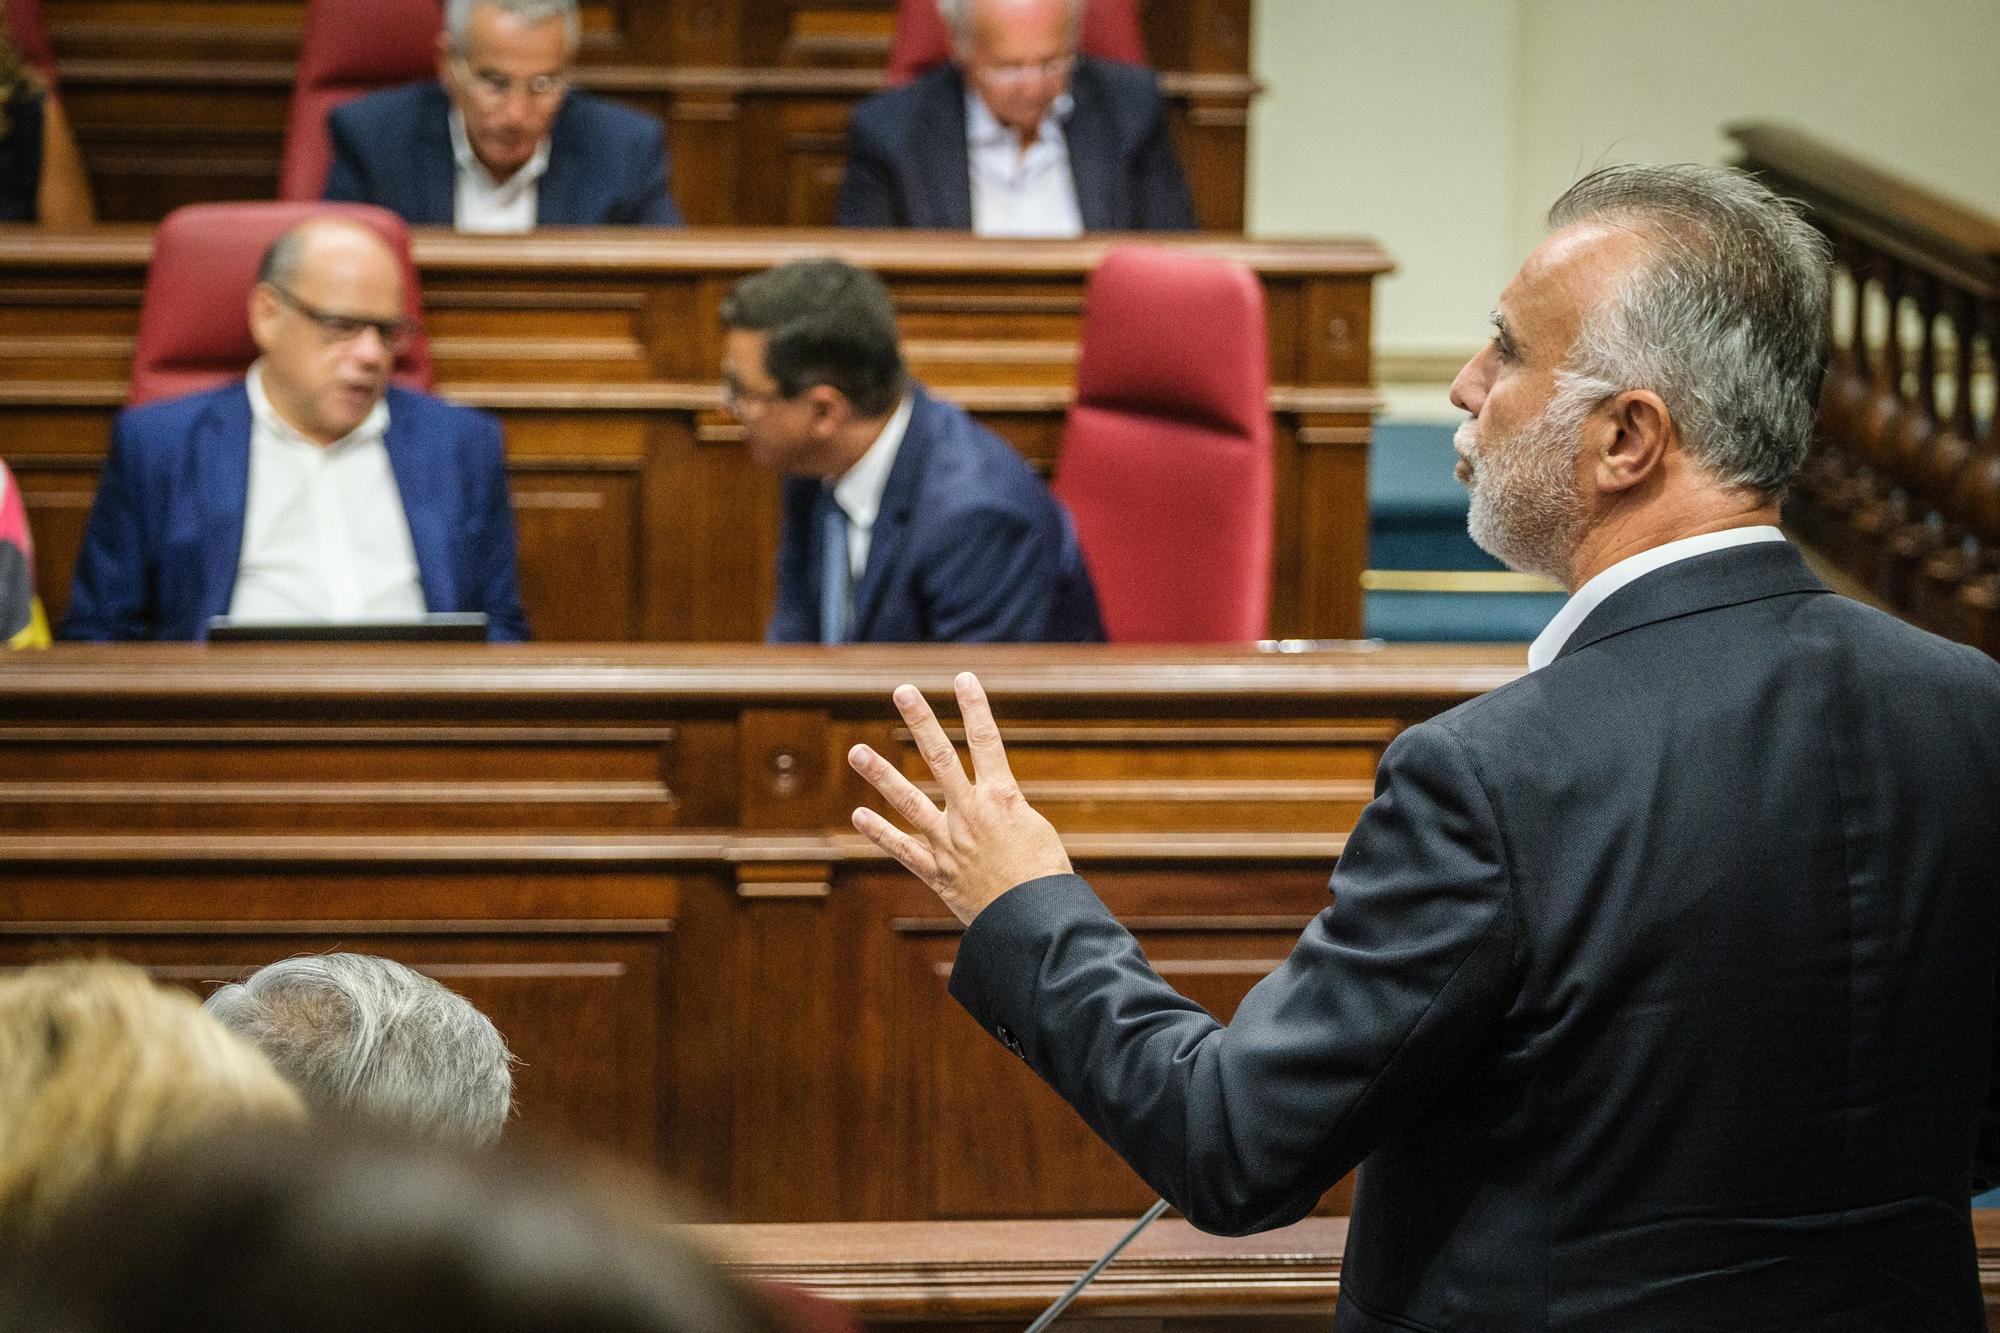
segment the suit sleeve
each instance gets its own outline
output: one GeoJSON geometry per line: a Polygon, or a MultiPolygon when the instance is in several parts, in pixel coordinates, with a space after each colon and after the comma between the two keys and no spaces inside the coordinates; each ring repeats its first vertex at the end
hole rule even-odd
{"type": "Polygon", "coordinates": [[[684,219],[672,199],[670,161],[661,127],[649,118],[646,131],[638,140],[635,173],[638,183],[626,197],[620,200],[611,221],[628,225],[674,227],[684,225],[684,219]]]}
{"type": "Polygon", "coordinates": [[[57,633],[60,639],[88,641],[149,640],[157,636],[156,576],[146,531],[147,518],[142,502],[143,480],[132,457],[135,448],[129,414],[121,413],[114,425],[111,448],[92,505],[81,548],[74,567],[68,608],[57,633]]]}
{"type": "MultiPolygon", "coordinates": [[[[1993,1024],[1993,1050],[1989,1065],[1987,1090],[1976,1147],[1972,1188],[1972,1193],[1977,1194],[2000,1187],[2000,1021],[1993,1024]]],[[[2000,1013],[2000,976],[1996,976],[1995,1013],[2000,1013]]]]}
{"type": "Polygon", "coordinates": [[[1151,971],[1138,945],[1076,876],[1049,877],[1020,886],[991,903],[965,932],[949,986],[974,1018],[1020,1054],[1156,1190],[1202,1229],[1237,1235],[1288,1223],[1302,1216],[1398,1122],[1440,1095],[1487,1049],[1518,985],[1515,920],[1501,836],[1483,786],[1455,736],[1435,724],[1408,731],[1385,753],[1376,799],[1364,812],[1333,877],[1336,903],[1308,927],[1287,959],[1250,991],[1225,1027],[1151,971]]]}
{"type": "Polygon", "coordinates": [[[816,486],[816,482],[788,479],[784,484],[784,509],[777,561],[775,606],[764,636],[769,643],[809,643],[819,641],[818,614],[809,566],[809,505],[800,502],[799,490],[816,486]]]}
{"type": "Polygon", "coordinates": [[[323,201],[371,203],[378,202],[369,184],[367,171],[346,117],[341,114],[341,108],[335,108],[327,117],[327,131],[331,147],[331,159],[328,176],[322,194],[323,201]]]}
{"type": "Polygon", "coordinates": [[[954,517],[944,533],[949,543],[921,561],[929,637],[938,642],[976,643],[1041,642],[1049,639],[1056,607],[1061,553],[1059,535],[1013,510],[985,507],[954,517]]]}
{"type": "Polygon", "coordinates": [[[1133,160],[1134,164],[1133,195],[1139,215],[1136,223],[1142,230],[1191,231],[1198,227],[1190,190],[1173,145],[1163,103],[1154,84],[1152,91],[1152,114],[1133,160]]]}
{"type": "Polygon", "coordinates": [[[518,590],[516,533],[511,498],[506,476],[504,447],[498,420],[478,412],[472,441],[475,475],[471,483],[475,499],[467,545],[467,587],[476,591],[477,603],[470,608],[488,615],[488,639],[493,642],[522,641],[530,636],[518,590]]]}
{"type": "Polygon", "coordinates": [[[893,228],[910,225],[897,209],[893,160],[887,148],[863,119],[850,118],[845,167],[836,204],[834,221],[836,226],[862,228],[893,228]]]}

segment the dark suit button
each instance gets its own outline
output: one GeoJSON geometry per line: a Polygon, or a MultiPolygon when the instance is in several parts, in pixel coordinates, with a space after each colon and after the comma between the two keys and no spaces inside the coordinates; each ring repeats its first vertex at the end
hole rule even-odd
{"type": "Polygon", "coordinates": [[[1016,1035],[1004,1024],[996,1025],[995,1034],[1006,1049],[1019,1058],[1025,1061],[1026,1057],[1022,1044],[1016,1035]]]}

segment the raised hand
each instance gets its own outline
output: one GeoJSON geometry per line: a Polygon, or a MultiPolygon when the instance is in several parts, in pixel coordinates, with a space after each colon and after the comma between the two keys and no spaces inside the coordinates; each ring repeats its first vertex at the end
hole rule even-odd
{"type": "Polygon", "coordinates": [[[969,924],[988,904],[1016,885],[1044,876],[1071,872],[1071,865],[1055,828],[1025,801],[1009,769],[1001,737],[983,689],[975,676],[965,671],[953,681],[974,768],[969,782],[951,743],[923,695],[913,685],[898,686],[892,697],[925,761],[943,790],[946,806],[941,810],[871,747],[857,744],[849,753],[849,763],[915,831],[907,834],[871,809],[857,807],[852,816],[855,828],[930,886],[960,921],[969,924]]]}

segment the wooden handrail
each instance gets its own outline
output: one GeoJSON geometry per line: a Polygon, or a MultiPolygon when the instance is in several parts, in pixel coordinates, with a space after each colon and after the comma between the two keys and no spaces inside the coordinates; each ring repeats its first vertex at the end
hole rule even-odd
{"type": "Polygon", "coordinates": [[[2000,295],[2000,223],[1957,201],[1907,181],[1799,131],[1762,122],[1743,122],[1726,128],[1741,150],[1740,166],[1759,175],[1781,193],[1799,199],[1827,221],[1870,229],[1911,259],[1942,270],[1937,275],[1970,284],[1984,296],[2000,295]]]}

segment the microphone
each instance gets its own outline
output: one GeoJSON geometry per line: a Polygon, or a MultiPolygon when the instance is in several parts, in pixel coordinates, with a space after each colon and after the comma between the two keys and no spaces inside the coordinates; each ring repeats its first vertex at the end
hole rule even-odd
{"type": "Polygon", "coordinates": [[[1102,1256],[1062,1295],[1028,1326],[1026,1333],[1041,1333],[1060,1316],[1098,1274],[1115,1259],[1117,1255],[1167,1209],[1168,1203],[1162,1198],[1156,1201],[1118,1241],[1102,1256]]]}

